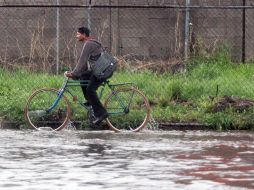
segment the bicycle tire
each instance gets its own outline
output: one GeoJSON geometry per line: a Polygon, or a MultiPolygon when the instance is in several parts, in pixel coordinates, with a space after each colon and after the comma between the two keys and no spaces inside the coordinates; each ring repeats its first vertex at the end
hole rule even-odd
{"type": "Polygon", "coordinates": [[[62,96],[57,105],[53,110],[49,112],[45,111],[46,110],[51,106],[56,99],[58,95],[58,91],[57,89],[49,88],[43,88],[37,90],[29,97],[24,111],[26,120],[32,128],[39,130],[42,127],[49,127],[56,131],[58,131],[64,128],[67,124],[69,120],[71,113],[70,104],[68,100],[65,96],[62,96]]]}
{"type": "Polygon", "coordinates": [[[144,94],[139,90],[136,88],[133,87],[129,88],[120,88],[116,90],[113,91],[107,98],[104,105],[107,110],[109,114],[109,116],[106,120],[107,123],[111,129],[117,132],[120,132],[125,130],[129,130],[133,132],[137,132],[144,128],[149,120],[150,116],[150,106],[148,101],[144,94]],[[125,106],[129,103],[129,108],[125,107],[124,106],[119,104],[125,104],[125,106]],[[119,113],[116,112],[118,109],[119,113]],[[129,93],[131,97],[128,96],[129,93]]]}

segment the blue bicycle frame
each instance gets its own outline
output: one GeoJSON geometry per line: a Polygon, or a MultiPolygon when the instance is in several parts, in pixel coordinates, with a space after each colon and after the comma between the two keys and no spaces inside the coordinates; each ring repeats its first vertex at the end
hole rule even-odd
{"type": "MultiPolygon", "coordinates": [[[[74,93],[69,89],[69,87],[82,86],[86,86],[88,85],[90,81],[88,80],[71,80],[68,78],[67,77],[64,81],[62,86],[58,92],[57,98],[56,99],[51,106],[47,111],[47,113],[50,113],[56,106],[66,91],[73,97],[75,97],[74,93]]],[[[128,85],[134,86],[134,83],[126,82],[128,83],[110,84],[108,80],[107,80],[101,85],[103,86],[107,85],[111,90],[111,92],[114,92],[115,88],[119,86],[128,85]]],[[[123,101],[122,101],[120,97],[116,97],[125,113],[127,113],[129,109],[129,107],[133,97],[133,93],[128,104],[126,107],[123,101]]],[[[81,101],[77,99],[77,100],[80,105],[88,110],[90,108],[86,106],[81,101]]],[[[100,92],[99,94],[99,98],[101,98],[104,90],[105,88],[103,87],[100,92]]],[[[115,113],[108,113],[111,114],[118,114],[119,112],[115,113]]]]}

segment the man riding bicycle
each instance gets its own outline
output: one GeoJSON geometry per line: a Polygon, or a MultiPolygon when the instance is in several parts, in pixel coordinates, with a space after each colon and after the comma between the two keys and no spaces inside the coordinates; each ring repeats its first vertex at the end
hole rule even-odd
{"type": "Polygon", "coordinates": [[[87,101],[87,102],[83,103],[87,106],[92,106],[94,113],[95,118],[92,122],[92,124],[96,125],[108,117],[108,114],[106,110],[103,106],[98,97],[96,91],[101,84],[106,80],[104,79],[99,79],[96,77],[94,75],[91,68],[91,62],[96,60],[100,57],[102,52],[103,52],[103,48],[100,43],[90,36],[90,30],[86,27],[80,27],[78,29],[76,37],[78,41],[83,42],[84,42],[83,48],[77,64],[73,71],[68,71],[66,72],[66,76],[73,79],[88,80],[89,80],[88,86],[82,86],[81,85],[84,96],[87,101]]]}

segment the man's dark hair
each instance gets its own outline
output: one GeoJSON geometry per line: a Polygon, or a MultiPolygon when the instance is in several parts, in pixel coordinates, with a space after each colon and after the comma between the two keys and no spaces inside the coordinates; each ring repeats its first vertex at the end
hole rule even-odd
{"type": "Polygon", "coordinates": [[[82,34],[85,34],[86,36],[90,36],[90,30],[86,27],[80,27],[79,29],[78,27],[78,32],[82,34]]]}

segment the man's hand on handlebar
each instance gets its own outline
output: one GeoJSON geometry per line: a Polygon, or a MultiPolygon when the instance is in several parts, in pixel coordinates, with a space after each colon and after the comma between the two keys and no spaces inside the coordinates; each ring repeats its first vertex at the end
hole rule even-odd
{"type": "Polygon", "coordinates": [[[66,71],[64,74],[65,77],[70,78],[74,80],[77,80],[78,78],[74,76],[73,75],[71,71],[66,71]]]}

